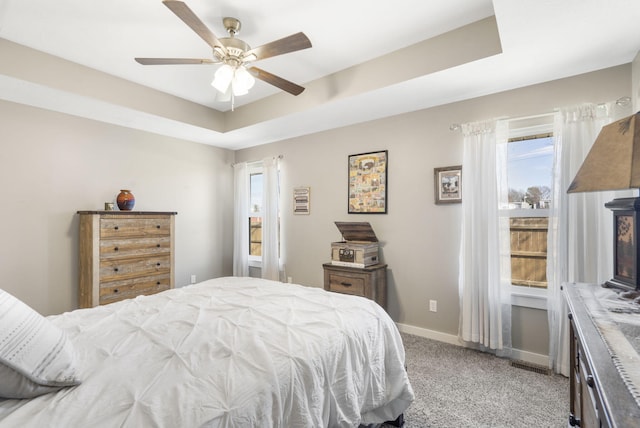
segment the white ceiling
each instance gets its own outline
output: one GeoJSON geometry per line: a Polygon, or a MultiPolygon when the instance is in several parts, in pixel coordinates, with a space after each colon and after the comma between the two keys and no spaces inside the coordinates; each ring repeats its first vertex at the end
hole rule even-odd
{"type": "MultiPolygon", "coordinates": [[[[302,31],[310,38],[313,48],[260,61],[257,66],[303,86],[338,72],[495,14],[503,50],[500,54],[382,88],[377,88],[325,105],[282,115],[225,132],[221,132],[115,105],[0,75],[0,98],[106,121],[171,136],[233,149],[245,147],[511,89],[631,62],[640,49],[640,0],[397,0],[393,2],[377,0],[185,0],[187,4],[219,38],[226,36],[221,20],[223,16],[235,16],[243,22],[239,37],[254,47],[302,31]]],[[[209,85],[216,65],[142,66],[133,61],[133,57],[211,57],[210,47],[158,0],[112,0],[99,2],[86,0],[0,0],[0,37],[5,39],[229,114],[243,114],[241,107],[282,92],[259,80],[249,94],[236,99],[236,111],[229,112],[230,104],[215,101],[215,90],[209,85]]]]}

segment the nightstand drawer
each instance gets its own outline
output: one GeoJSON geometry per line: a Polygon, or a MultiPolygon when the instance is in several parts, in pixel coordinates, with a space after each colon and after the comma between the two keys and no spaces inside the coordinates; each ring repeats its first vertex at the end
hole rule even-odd
{"type": "Polygon", "coordinates": [[[381,306],[386,309],[386,296],[387,292],[386,285],[387,264],[381,264],[369,266],[364,268],[336,265],[332,263],[323,263],[324,275],[324,289],[328,291],[354,295],[365,297],[375,301],[381,306]]]}
{"type": "Polygon", "coordinates": [[[336,274],[330,274],[329,279],[329,289],[330,291],[361,296],[365,296],[365,286],[363,278],[359,278],[348,276],[344,276],[336,274]]]}

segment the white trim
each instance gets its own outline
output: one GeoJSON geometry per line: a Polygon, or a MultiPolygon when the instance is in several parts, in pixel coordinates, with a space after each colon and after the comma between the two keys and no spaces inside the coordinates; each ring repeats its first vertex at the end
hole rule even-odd
{"type": "MultiPolygon", "coordinates": [[[[395,323],[399,331],[405,333],[454,345],[458,346],[465,347],[460,341],[457,335],[450,334],[422,328],[405,324],[395,323]]],[[[549,359],[548,355],[540,354],[513,348],[510,359],[523,361],[546,367],[549,365],[549,359]]]]}
{"type": "Polygon", "coordinates": [[[509,138],[519,138],[532,136],[540,134],[549,133],[553,134],[554,130],[554,123],[555,113],[548,113],[544,114],[518,118],[508,119],[509,127],[509,138]],[[523,123],[518,127],[518,122],[523,123]]]}
{"type": "Polygon", "coordinates": [[[534,353],[517,349],[512,349],[511,360],[517,360],[526,362],[540,366],[549,367],[549,359],[548,355],[534,353]]]}
{"type": "Polygon", "coordinates": [[[404,324],[396,323],[398,330],[405,333],[412,334],[417,336],[435,340],[442,342],[460,346],[462,345],[457,335],[453,335],[436,331],[413,326],[404,324]]]}
{"type": "Polygon", "coordinates": [[[500,216],[504,217],[527,218],[533,218],[537,217],[544,218],[548,218],[550,209],[546,208],[529,208],[525,209],[519,208],[500,208],[499,211],[500,216]]]}
{"type": "Polygon", "coordinates": [[[511,304],[516,306],[527,307],[536,309],[547,310],[547,289],[539,289],[528,287],[524,287],[512,285],[511,290],[511,304]]]}
{"type": "Polygon", "coordinates": [[[511,349],[511,360],[517,360],[522,361],[544,367],[549,367],[549,356],[542,354],[537,354],[534,352],[524,351],[521,349],[511,349]]]}

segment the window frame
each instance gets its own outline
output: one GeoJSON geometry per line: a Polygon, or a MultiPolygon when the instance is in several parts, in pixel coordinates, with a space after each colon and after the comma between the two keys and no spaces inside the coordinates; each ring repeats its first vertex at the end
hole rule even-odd
{"type": "MultiPolygon", "coordinates": [[[[252,210],[251,197],[252,197],[251,186],[251,176],[254,175],[259,174],[264,176],[264,167],[262,161],[247,163],[247,173],[249,184],[249,192],[248,196],[249,200],[248,204],[249,206],[249,210],[247,218],[247,226],[249,229],[249,245],[248,264],[250,268],[262,268],[262,255],[258,256],[250,254],[251,248],[251,217],[257,217],[262,218],[263,214],[262,211],[254,212],[252,210]]],[[[280,229],[280,225],[278,228],[278,247],[280,248],[282,238],[280,229]]],[[[279,207],[278,212],[278,216],[279,226],[282,219],[282,213],[279,207]]],[[[278,187],[280,187],[280,169],[278,169],[278,187]]],[[[279,259],[282,257],[279,249],[279,259]]],[[[264,186],[262,190],[264,192],[264,186]]],[[[261,210],[262,206],[260,206],[261,210]]]]}
{"type": "Polygon", "coordinates": [[[251,230],[250,221],[251,217],[257,217],[262,218],[262,211],[257,212],[253,212],[252,209],[251,198],[252,194],[251,189],[251,176],[258,174],[263,174],[264,170],[263,166],[261,162],[256,162],[247,165],[247,172],[249,184],[249,192],[248,196],[249,200],[249,210],[247,220],[247,226],[249,229],[249,246],[248,263],[249,267],[253,267],[262,268],[262,255],[258,256],[250,254],[251,248],[251,230]]]}
{"type": "MultiPolygon", "coordinates": [[[[519,285],[510,284],[511,304],[515,306],[546,310],[547,309],[548,287],[544,289],[519,285]]],[[[543,138],[551,136],[555,146],[556,140],[555,140],[553,119],[551,118],[551,122],[527,126],[515,127],[511,128],[511,122],[508,137],[508,144],[514,141],[543,138]]],[[[546,208],[538,209],[505,209],[503,208],[499,210],[499,216],[508,218],[527,217],[544,217],[549,218],[550,213],[550,209],[546,208]]],[[[549,262],[547,254],[547,263],[549,262]]]]}

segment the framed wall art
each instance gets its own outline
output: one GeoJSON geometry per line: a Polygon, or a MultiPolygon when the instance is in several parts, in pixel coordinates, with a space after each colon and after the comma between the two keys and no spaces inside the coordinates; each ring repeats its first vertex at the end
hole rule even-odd
{"type": "Polygon", "coordinates": [[[298,215],[310,215],[310,187],[297,187],[293,189],[293,214],[298,215]]]}
{"type": "Polygon", "coordinates": [[[460,203],[462,200],[461,185],[462,166],[451,166],[449,167],[434,168],[434,184],[435,204],[441,204],[460,203]]]}
{"type": "Polygon", "coordinates": [[[352,155],[348,156],[348,213],[371,214],[387,214],[387,182],[388,150],[372,152],[352,155]]]}

